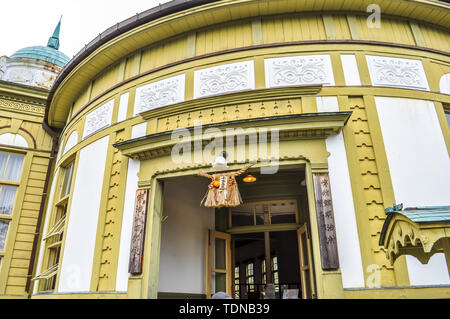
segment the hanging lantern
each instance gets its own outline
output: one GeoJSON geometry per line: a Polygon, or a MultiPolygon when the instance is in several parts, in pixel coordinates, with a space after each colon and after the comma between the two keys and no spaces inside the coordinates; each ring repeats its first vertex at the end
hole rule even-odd
{"type": "Polygon", "coordinates": [[[243,181],[246,183],[251,183],[256,181],[256,179],[253,175],[249,174],[247,176],[243,178],[243,181]]]}

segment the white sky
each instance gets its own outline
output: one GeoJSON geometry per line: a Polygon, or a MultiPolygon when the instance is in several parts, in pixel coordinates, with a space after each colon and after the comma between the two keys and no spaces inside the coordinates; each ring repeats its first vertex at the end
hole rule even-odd
{"type": "Polygon", "coordinates": [[[52,34],[61,15],[63,15],[60,36],[60,50],[71,59],[83,47],[100,33],[113,25],[130,17],[160,4],[170,1],[166,0],[39,0],[2,0],[0,6],[0,56],[10,56],[16,51],[22,48],[35,45],[41,45],[46,46],[49,38],[52,34]]]}

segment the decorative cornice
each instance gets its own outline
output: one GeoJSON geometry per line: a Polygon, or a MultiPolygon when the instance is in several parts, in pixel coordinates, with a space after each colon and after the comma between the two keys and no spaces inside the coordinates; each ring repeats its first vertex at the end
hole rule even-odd
{"type": "Polygon", "coordinates": [[[394,212],[388,213],[380,236],[380,240],[379,244],[383,246],[387,258],[392,265],[399,256],[407,254],[412,255],[419,259],[423,263],[427,263],[431,256],[442,248],[440,239],[448,237],[450,230],[450,225],[446,222],[417,223],[402,215],[394,212]]]}
{"type": "MultiPolygon", "coordinates": [[[[189,165],[177,167],[169,169],[158,170],[154,171],[148,179],[138,182],[138,188],[151,188],[151,183],[153,178],[163,175],[167,175],[175,173],[203,170],[207,173],[212,172],[211,164],[197,164],[195,165],[189,165]]],[[[302,161],[310,163],[309,159],[301,155],[299,156],[283,156],[277,160],[281,163],[285,163],[289,161],[302,161]]],[[[242,165],[251,162],[248,158],[243,162],[233,161],[232,163],[228,163],[230,171],[237,169],[238,165],[240,168],[242,165]]],[[[259,163],[255,163],[254,168],[258,168],[264,166],[263,162],[270,159],[259,159],[259,163]]]]}
{"type": "MultiPolygon", "coordinates": [[[[228,129],[241,128],[244,130],[233,132],[233,136],[237,137],[241,135],[246,136],[245,129],[252,128],[268,128],[278,130],[279,140],[316,139],[324,139],[332,134],[339,132],[346,123],[352,112],[324,112],[322,113],[314,113],[286,115],[231,121],[206,125],[202,126],[202,144],[208,143],[213,137],[212,135],[203,135],[205,131],[210,128],[223,128],[228,129]]],[[[180,141],[171,139],[173,131],[158,133],[114,144],[113,146],[120,150],[124,155],[137,160],[145,160],[162,156],[171,155],[172,147],[180,141]]],[[[194,139],[191,134],[191,141],[183,141],[183,143],[194,143],[194,139]]],[[[193,132],[195,127],[184,129],[189,132],[193,132]]],[[[197,135],[195,141],[199,141],[197,135]]],[[[268,130],[269,135],[272,132],[268,130]]],[[[227,134],[227,138],[231,136],[227,134]]]]}
{"type": "Polygon", "coordinates": [[[156,118],[163,115],[165,117],[188,112],[194,110],[200,110],[205,109],[219,105],[224,106],[247,103],[260,102],[272,100],[293,99],[307,95],[316,95],[321,91],[322,85],[303,85],[299,86],[295,86],[278,88],[263,89],[259,89],[232,93],[190,100],[148,111],[139,114],[145,120],[156,118]]]}
{"type": "Polygon", "coordinates": [[[10,97],[8,96],[0,95],[0,108],[2,109],[11,110],[22,113],[29,114],[31,113],[36,115],[43,116],[45,113],[45,104],[38,104],[35,102],[27,101],[10,97]]]}

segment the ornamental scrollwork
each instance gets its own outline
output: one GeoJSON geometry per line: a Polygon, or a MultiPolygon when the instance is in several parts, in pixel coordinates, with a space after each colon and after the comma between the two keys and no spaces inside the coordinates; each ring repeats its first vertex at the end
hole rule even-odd
{"type": "Polygon", "coordinates": [[[313,56],[302,56],[266,59],[265,63],[266,67],[267,87],[272,87],[296,85],[319,84],[334,84],[330,60],[329,56],[323,55],[315,55],[313,56]]]}
{"type": "Polygon", "coordinates": [[[90,113],[86,117],[86,121],[84,130],[83,137],[84,138],[97,131],[111,124],[112,112],[113,107],[114,103],[114,99],[105,104],[90,113]]]}
{"type": "Polygon", "coordinates": [[[417,60],[374,56],[367,56],[368,63],[373,85],[378,86],[384,85],[385,86],[393,86],[428,90],[428,87],[423,67],[421,61],[417,60]]]}
{"type": "Polygon", "coordinates": [[[195,97],[201,97],[250,89],[254,89],[254,68],[253,61],[248,61],[244,62],[240,62],[201,70],[195,72],[195,97]]]}
{"type": "Polygon", "coordinates": [[[136,94],[135,114],[137,114],[149,110],[184,101],[185,75],[180,75],[146,85],[137,89],[136,94]]]}

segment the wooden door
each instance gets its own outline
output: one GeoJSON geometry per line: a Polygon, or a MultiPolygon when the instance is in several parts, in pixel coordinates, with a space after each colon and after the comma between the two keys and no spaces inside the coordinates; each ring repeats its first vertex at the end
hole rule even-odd
{"type": "Polygon", "coordinates": [[[225,292],[232,297],[232,269],[231,246],[231,236],[230,234],[214,230],[208,230],[206,241],[206,287],[205,291],[207,299],[211,298],[211,295],[219,291],[225,292]],[[214,292],[212,289],[212,280],[214,280],[214,292]]]}
{"type": "Polygon", "coordinates": [[[311,242],[308,230],[308,226],[306,222],[304,225],[300,227],[297,231],[298,239],[299,257],[300,261],[300,266],[301,288],[302,298],[305,299],[315,298],[315,286],[313,270],[312,261],[311,242]]]}

